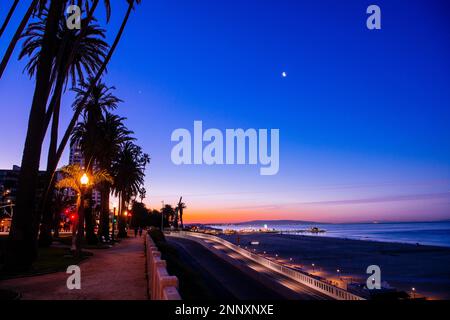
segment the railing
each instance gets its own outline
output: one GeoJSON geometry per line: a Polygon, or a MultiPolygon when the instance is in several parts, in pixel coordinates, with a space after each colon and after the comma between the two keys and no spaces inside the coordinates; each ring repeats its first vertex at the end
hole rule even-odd
{"type": "Polygon", "coordinates": [[[146,234],[145,239],[146,267],[148,286],[148,294],[151,300],[181,300],[178,290],[178,278],[174,276],[169,275],[166,268],[166,261],[161,260],[161,254],[149,234],[146,234]]]}
{"type": "Polygon", "coordinates": [[[179,231],[181,232],[171,232],[170,235],[177,236],[194,240],[199,240],[199,239],[217,242],[232,250],[233,250],[250,259],[279,273],[289,277],[294,280],[334,299],[341,300],[366,300],[361,297],[326,282],[308,274],[283,265],[251,252],[233,244],[219,237],[202,233],[179,231]]]}

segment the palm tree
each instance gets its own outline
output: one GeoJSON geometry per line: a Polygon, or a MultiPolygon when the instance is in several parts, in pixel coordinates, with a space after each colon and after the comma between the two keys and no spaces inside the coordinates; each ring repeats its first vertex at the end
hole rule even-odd
{"type": "Polygon", "coordinates": [[[144,182],[145,172],[145,167],[147,164],[149,159],[147,155],[143,153],[141,148],[129,141],[123,144],[119,153],[112,166],[114,179],[114,185],[113,187],[115,195],[119,197],[119,206],[120,204],[119,213],[119,237],[126,237],[126,228],[123,214],[126,209],[127,204],[129,204],[130,200],[138,194],[140,189],[144,182]]]}
{"type": "Polygon", "coordinates": [[[5,30],[13,14],[19,2],[19,0],[15,0],[9,11],[5,20],[0,29],[0,39],[3,34],[4,30],[5,30]]]}
{"type": "MultiPolygon", "coordinates": [[[[95,167],[99,165],[98,161],[104,145],[98,143],[102,133],[100,129],[100,124],[104,113],[108,110],[116,109],[121,100],[112,94],[113,87],[108,87],[102,82],[95,84],[94,89],[90,93],[88,101],[83,106],[84,108],[83,121],[78,124],[72,135],[72,144],[79,144],[83,154],[84,160],[84,164],[88,173],[91,173],[95,167]]],[[[92,244],[96,243],[98,239],[95,235],[91,212],[89,209],[86,213],[86,235],[89,243],[92,244]]],[[[86,92],[91,85],[92,78],[89,78],[88,82],[81,82],[78,88],[74,89],[77,95],[74,104],[74,108],[79,108],[80,99],[83,100],[86,92]]]]}
{"type": "MultiPolygon", "coordinates": [[[[52,219],[50,206],[51,200],[50,196],[54,188],[54,179],[52,179],[50,169],[55,161],[58,138],[59,116],[61,99],[64,86],[71,79],[73,86],[77,81],[84,82],[84,74],[92,75],[99,69],[109,47],[107,43],[103,40],[105,37],[105,30],[96,25],[90,25],[86,26],[81,38],[81,31],[68,29],[65,22],[61,19],[57,36],[59,52],[54,54],[54,71],[57,75],[55,86],[49,109],[53,115],[50,144],[47,163],[47,188],[42,200],[41,209],[43,213],[43,220],[41,226],[39,238],[40,245],[49,246],[52,240],[51,231],[52,219]],[[78,39],[79,45],[76,53],[69,63],[69,59],[74,48],[73,48],[78,39]],[[58,56],[62,59],[56,61],[58,56]]],[[[25,56],[31,57],[26,65],[26,69],[31,78],[35,74],[41,51],[40,50],[42,43],[46,20],[46,14],[45,11],[40,20],[29,25],[24,35],[25,41],[18,59],[22,59],[25,56]]],[[[46,127],[42,135],[45,135],[46,127]]]]}
{"type": "MultiPolygon", "coordinates": [[[[24,149],[22,159],[16,205],[16,211],[9,236],[9,244],[7,249],[5,269],[17,270],[22,269],[27,270],[36,257],[36,244],[38,224],[38,218],[34,210],[35,206],[35,199],[39,165],[43,140],[41,136],[45,125],[46,110],[45,109],[51,87],[52,55],[56,46],[56,36],[59,21],[63,16],[63,11],[66,1],[58,0],[51,0],[48,9],[48,16],[42,45],[42,49],[36,75],[36,84],[29,119],[24,149]]],[[[41,4],[41,8],[47,4],[47,0],[34,0],[23,19],[14,37],[0,66],[0,77],[1,77],[14,48],[31,15],[37,4],[41,4]]],[[[96,77],[97,82],[105,70],[113,53],[119,42],[135,2],[134,0],[128,0],[129,7],[117,36],[110,51],[96,77]]],[[[82,110],[77,110],[59,146],[56,157],[56,163],[58,163],[80,114],[82,110]]],[[[93,7],[88,17],[92,18],[98,0],[95,0],[93,7]]],[[[53,175],[56,170],[56,164],[54,164],[52,169],[53,175]]],[[[137,4],[141,0],[136,0],[137,4]]]]}
{"type": "MultiPolygon", "coordinates": [[[[179,203],[178,203],[176,208],[178,211],[178,215],[180,222],[181,228],[183,228],[183,211],[186,207],[185,203],[183,202],[182,201],[182,197],[180,197],[179,203]]],[[[178,220],[177,223],[178,225],[178,220]]]]}
{"type": "Polygon", "coordinates": [[[64,177],[56,183],[56,188],[61,189],[65,188],[73,190],[77,194],[77,199],[76,203],[78,208],[78,226],[76,235],[72,239],[72,248],[79,256],[81,252],[81,243],[84,233],[84,209],[85,205],[84,203],[85,197],[84,199],[85,192],[104,182],[112,183],[113,179],[105,170],[95,170],[90,177],[90,180],[86,191],[81,183],[81,178],[86,172],[81,166],[74,164],[76,165],[69,165],[62,168],[61,171],[64,177]]]}
{"type": "MultiPolygon", "coordinates": [[[[114,52],[121,38],[135,4],[140,4],[141,0],[126,0],[128,3],[128,9],[125,15],[118,33],[102,66],[98,72],[95,78],[89,91],[85,95],[84,100],[80,101],[80,105],[83,105],[87,100],[90,94],[90,91],[94,89],[94,85],[99,81],[105,71],[108,64],[111,59],[114,52]]],[[[78,108],[75,112],[66,130],[58,149],[56,158],[58,163],[70,138],[71,134],[75,127],[79,117],[82,113],[82,109],[78,108]]],[[[57,165],[55,165],[52,171],[55,172],[57,165]]]]}
{"type": "MultiPolygon", "coordinates": [[[[97,143],[102,146],[102,147],[96,155],[99,167],[110,172],[112,171],[112,165],[113,161],[121,149],[121,146],[126,142],[134,140],[131,136],[133,132],[127,129],[124,124],[124,118],[105,112],[99,124],[99,133],[97,143]]],[[[101,196],[101,203],[100,226],[99,232],[105,239],[109,240],[109,202],[112,184],[104,182],[100,188],[101,196]]]]}
{"type": "MultiPolygon", "coordinates": [[[[4,71],[19,40],[31,16],[36,9],[39,3],[47,2],[45,0],[33,0],[25,14],[11,41],[3,58],[0,64],[0,80],[4,71]]],[[[5,21],[4,28],[6,28],[8,21],[5,21]]]]}
{"type": "Polygon", "coordinates": [[[166,204],[161,210],[161,212],[163,216],[167,220],[169,224],[173,224],[175,215],[175,209],[170,204],[166,204]]]}
{"type": "MultiPolygon", "coordinates": [[[[23,18],[13,37],[3,58],[0,64],[0,80],[3,74],[15,48],[33,13],[37,11],[40,15],[46,7],[48,0],[33,0],[23,18]]],[[[87,15],[86,21],[86,25],[89,25],[92,19],[98,4],[100,0],[87,0],[85,3],[87,15]],[[93,3],[91,8],[89,8],[89,1],[92,1],[93,3]]],[[[111,11],[110,0],[104,0],[104,3],[107,17],[107,21],[109,21],[111,15],[111,11]]],[[[0,33],[0,38],[3,30],[9,22],[8,18],[4,23],[2,29],[0,33]]],[[[16,6],[16,2],[11,9],[9,15],[13,13],[16,6]]],[[[78,0],[78,5],[82,6],[82,0],[78,0]]],[[[64,7],[66,2],[68,0],[64,1],[64,7]]],[[[59,0],[57,1],[63,2],[63,0],[59,0]]],[[[19,0],[14,0],[17,2],[19,0]]],[[[83,30],[84,26],[81,28],[83,30]]]]}
{"type": "Polygon", "coordinates": [[[145,187],[142,187],[139,191],[139,197],[141,201],[141,203],[143,203],[143,199],[147,198],[146,197],[146,191],[145,187]]]}
{"type": "MultiPolygon", "coordinates": [[[[126,119],[105,111],[102,112],[100,120],[95,122],[95,126],[90,126],[88,122],[88,116],[84,115],[85,121],[78,124],[73,133],[72,138],[72,143],[78,143],[86,158],[87,153],[94,160],[86,160],[91,162],[95,162],[98,167],[106,171],[111,172],[113,159],[117,156],[123,143],[134,140],[131,136],[133,132],[127,129],[123,122],[126,119]]],[[[111,190],[111,183],[105,182],[100,186],[101,198],[101,213],[100,234],[107,239],[109,238],[109,198],[111,190]]],[[[111,101],[115,100],[110,97],[111,101]]]]}
{"type": "Polygon", "coordinates": [[[57,48],[57,33],[59,22],[63,15],[64,1],[60,1],[52,0],[49,5],[47,21],[46,22],[41,52],[36,72],[36,82],[32,104],[30,112],[27,131],[20,172],[16,202],[16,208],[9,236],[9,244],[7,248],[5,270],[27,270],[35,259],[37,251],[36,241],[38,233],[39,218],[35,211],[36,186],[38,181],[38,174],[40,158],[42,147],[42,133],[45,116],[46,106],[51,86],[50,79],[53,66],[53,55],[57,48]]]}

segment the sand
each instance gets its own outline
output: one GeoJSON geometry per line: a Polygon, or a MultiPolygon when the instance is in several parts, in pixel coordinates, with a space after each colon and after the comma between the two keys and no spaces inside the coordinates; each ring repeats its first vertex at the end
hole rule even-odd
{"type": "MultiPolygon", "coordinates": [[[[304,236],[261,233],[253,233],[244,235],[240,234],[240,244],[258,252],[271,258],[276,259],[336,282],[338,286],[345,287],[350,281],[359,281],[365,283],[368,276],[365,271],[369,265],[378,265],[381,269],[381,280],[386,282],[391,286],[412,294],[412,288],[415,288],[415,296],[425,296],[430,299],[450,299],[450,248],[395,243],[342,239],[317,236],[304,236]],[[249,241],[260,241],[259,245],[250,246],[249,241]]],[[[237,235],[222,235],[224,239],[237,244],[237,235]]]]}

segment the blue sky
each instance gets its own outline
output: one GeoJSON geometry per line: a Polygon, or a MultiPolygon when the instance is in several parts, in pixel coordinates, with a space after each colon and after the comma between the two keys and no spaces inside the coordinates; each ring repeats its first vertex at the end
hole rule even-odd
{"type": "MultiPolygon", "coordinates": [[[[160,201],[175,203],[182,194],[188,206],[187,217],[190,221],[235,221],[259,218],[316,220],[321,221],[426,220],[450,218],[450,138],[450,58],[450,7],[446,1],[282,1],[261,0],[223,1],[192,1],[171,0],[167,1],[144,1],[133,13],[119,47],[110,64],[106,82],[117,87],[116,94],[126,102],[117,111],[128,118],[127,123],[152,159],[146,182],[149,206],[160,207],[160,201]],[[205,128],[280,128],[280,171],[277,176],[261,177],[256,166],[174,166],[170,159],[172,130],[179,128],[192,129],[194,120],[202,120],[205,128]],[[382,15],[382,30],[369,31],[366,27],[366,7],[371,4],[380,5],[382,15]],[[289,75],[281,78],[283,70],[289,75]]],[[[20,163],[28,113],[34,84],[22,72],[24,62],[13,61],[0,82],[0,111],[5,139],[0,139],[0,167],[8,167],[20,163]]],[[[108,27],[109,40],[113,37],[126,10],[125,1],[113,1],[113,19],[108,27]]],[[[72,95],[68,93],[64,98],[63,124],[68,122],[72,95]]],[[[13,0],[6,0],[0,9],[0,18],[13,0]]],[[[0,51],[3,55],[7,43],[2,39],[0,51]]],[[[3,38],[8,39],[14,30],[10,27],[3,38]]]]}

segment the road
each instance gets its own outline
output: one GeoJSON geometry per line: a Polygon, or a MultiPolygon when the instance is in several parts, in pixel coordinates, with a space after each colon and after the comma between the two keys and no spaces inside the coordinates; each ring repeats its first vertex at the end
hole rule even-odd
{"type": "Polygon", "coordinates": [[[207,240],[196,239],[195,241],[169,236],[167,236],[168,241],[179,249],[182,256],[184,256],[187,263],[194,263],[197,268],[201,268],[213,278],[212,285],[217,285],[217,282],[227,290],[234,297],[240,300],[259,299],[280,299],[303,300],[323,300],[329,298],[322,294],[292,279],[265,267],[220,244],[207,240]],[[202,244],[197,241],[203,242],[202,244]]]}

